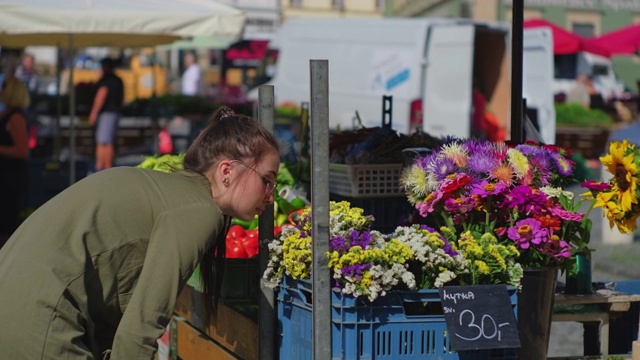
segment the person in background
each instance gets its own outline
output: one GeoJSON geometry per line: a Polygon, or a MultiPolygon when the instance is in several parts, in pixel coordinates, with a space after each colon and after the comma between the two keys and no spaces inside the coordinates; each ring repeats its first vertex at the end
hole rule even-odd
{"type": "Polygon", "coordinates": [[[183,95],[192,96],[201,95],[200,87],[201,81],[201,72],[200,68],[196,62],[195,54],[191,52],[187,52],[184,56],[184,62],[185,70],[182,76],[181,83],[181,92],[183,95]]]}
{"type": "Polygon", "coordinates": [[[28,90],[22,82],[13,76],[9,76],[4,79],[0,93],[0,101],[6,106],[0,113],[0,248],[20,224],[20,211],[24,204],[28,189],[28,173],[26,161],[29,153],[27,129],[27,123],[24,111],[29,106],[30,100],[28,90]]]}
{"type": "Polygon", "coordinates": [[[21,64],[16,68],[15,76],[23,82],[28,89],[31,102],[31,106],[27,107],[24,111],[27,122],[27,127],[29,135],[29,148],[32,149],[37,145],[37,122],[35,109],[33,108],[36,97],[38,93],[39,81],[39,77],[35,65],[35,56],[30,53],[23,53],[21,60],[21,64]]]}
{"type": "Polygon", "coordinates": [[[576,79],[575,83],[572,87],[568,92],[565,101],[567,103],[575,103],[580,104],[586,109],[590,109],[591,95],[589,91],[589,81],[588,77],[584,74],[580,74],[576,79]]]}
{"type": "Polygon", "coordinates": [[[27,88],[31,96],[37,94],[39,83],[39,77],[36,70],[35,65],[35,59],[34,55],[29,53],[25,53],[22,57],[20,65],[16,68],[15,76],[23,82],[27,88]]]}
{"type": "Polygon", "coordinates": [[[274,202],[273,194],[280,162],[278,144],[273,135],[252,118],[235,114],[225,107],[213,116],[209,124],[186,150],[183,169],[168,173],[133,167],[117,167],[93,174],[72,185],[36,210],[18,229],[0,252],[0,318],[7,325],[0,327],[0,350],[3,359],[152,359],[157,349],[157,339],[163,334],[172,314],[177,298],[195,268],[199,263],[208,313],[214,316],[224,270],[225,240],[231,217],[249,221],[274,202]]]}
{"type": "Polygon", "coordinates": [[[471,136],[480,139],[487,139],[488,133],[486,115],[485,117],[487,102],[486,97],[480,89],[479,80],[474,77],[472,92],[472,119],[471,136]]]}
{"type": "Polygon", "coordinates": [[[95,135],[96,145],[96,159],[95,170],[98,171],[112,167],[115,154],[114,145],[119,120],[120,120],[124,96],[124,87],[123,82],[115,73],[115,63],[113,59],[109,58],[104,58],[101,62],[102,75],[96,85],[97,90],[95,96],[89,119],[91,125],[96,127],[95,135]]]}

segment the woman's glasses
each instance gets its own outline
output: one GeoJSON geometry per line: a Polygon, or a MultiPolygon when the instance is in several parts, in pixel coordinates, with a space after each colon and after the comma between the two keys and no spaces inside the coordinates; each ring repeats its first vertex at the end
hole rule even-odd
{"type": "Polygon", "coordinates": [[[251,170],[262,178],[263,183],[265,186],[265,191],[268,193],[272,193],[275,189],[277,185],[277,181],[274,181],[265,176],[261,174],[256,170],[239,160],[231,160],[231,162],[236,162],[242,165],[251,170]]]}

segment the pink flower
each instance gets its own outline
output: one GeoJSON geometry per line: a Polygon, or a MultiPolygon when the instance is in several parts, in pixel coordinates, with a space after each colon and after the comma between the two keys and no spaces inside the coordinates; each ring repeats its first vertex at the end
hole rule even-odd
{"type": "Polygon", "coordinates": [[[610,184],[593,180],[588,180],[584,182],[579,186],[586,188],[590,190],[601,191],[605,191],[610,189],[611,188],[610,184]]]}
{"type": "Polygon", "coordinates": [[[541,227],[541,223],[537,220],[532,218],[517,221],[515,225],[508,228],[507,236],[514,241],[517,247],[523,249],[528,249],[532,244],[539,245],[545,242],[549,239],[549,234],[548,229],[541,227]]]}
{"type": "Polygon", "coordinates": [[[584,214],[577,213],[557,207],[551,207],[549,210],[551,214],[560,218],[564,220],[573,221],[579,222],[583,220],[584,214]]]}

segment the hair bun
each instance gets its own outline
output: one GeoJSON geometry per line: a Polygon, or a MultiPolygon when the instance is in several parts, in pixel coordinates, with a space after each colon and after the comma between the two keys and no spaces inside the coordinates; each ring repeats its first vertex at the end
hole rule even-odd
{"type": "Polygon", "coordinates": [[[235,112],[230,108],[225,106],[226,107],[222,107],[218,112],[218,117],[217,115],[218,120],[221,120],[227,118],[236,116],[235,112]]]}

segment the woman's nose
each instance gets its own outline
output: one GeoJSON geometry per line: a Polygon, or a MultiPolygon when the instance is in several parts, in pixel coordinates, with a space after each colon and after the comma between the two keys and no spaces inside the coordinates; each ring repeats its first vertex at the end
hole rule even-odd
{"type": "Polygon", "coordinates": [[[268,194],[267,192],[266,198],[265,200],[268,205],[270,205],[274,203],[274,194],[273,192],[269,192],[268,194]]]}

